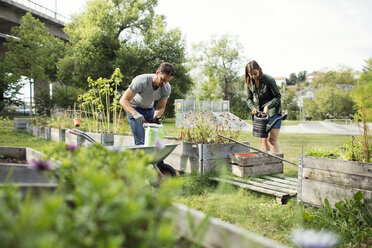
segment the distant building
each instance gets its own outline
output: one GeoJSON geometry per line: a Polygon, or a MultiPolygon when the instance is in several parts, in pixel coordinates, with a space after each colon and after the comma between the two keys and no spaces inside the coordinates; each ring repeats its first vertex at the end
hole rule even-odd
{"type": "Polygon", "coordinates": [[[275,80],[277,85],[280,87],[283,87],[281,86],[286,84],[286,77],[282,76],[280,77],[274,77],[275,80]]]}
{"type": "Polygon", "coordinates": [[[311,73],[306,75],[306,82],[311,82],[316,79],[320,76],[320,73],[315,71],[311,73]]]}

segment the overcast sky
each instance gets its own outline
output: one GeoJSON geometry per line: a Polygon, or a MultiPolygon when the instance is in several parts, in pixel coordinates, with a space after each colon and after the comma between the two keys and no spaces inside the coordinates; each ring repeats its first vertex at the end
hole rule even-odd
{"type": "MultiPolygon", "coordinates": [[[[264,72],[273,76],[284,76],[288,77],[290,73],[305,70],[309,72],[316,70],[336,69],[342,65],[350,67],[356,70],[361,70],[366,60],[372,56],[372,1],[367,0],[231,0],[158,0],[157,14],[164,14],[167,18],[168,28],[179,27],[188,44],[204,41],[209,41],[212,34],[218,35],[227,34],[236,36],[245,49],[244,57],[257,60],[264,72]]],[[[32,0],[42,4],[54,10],[57,1],[57,12],[67,16],[83,9],[86,0],[32,0]]],[[[245,65],[242,63],[242,72],[245,65]]]]}

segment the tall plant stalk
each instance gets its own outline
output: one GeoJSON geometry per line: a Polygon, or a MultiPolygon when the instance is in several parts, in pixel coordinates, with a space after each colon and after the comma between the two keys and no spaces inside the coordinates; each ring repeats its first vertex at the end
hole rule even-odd
{"type": "Polygon", "coordinates": [[[121,73],[119,68],[116,68],[110,79],[100,78],[95,81],[88,77],[88,81],[90,89],[88,92],[83,95],[79,96],[78,101],[81,101],[80,107],[87,112],[87,118],[93,122],[93,125],[96,132],[117,133],[119,129],[121,114],[122,109],[119,103],[119,96],[118,87],[122,81],[123,76],[121,73]]]}

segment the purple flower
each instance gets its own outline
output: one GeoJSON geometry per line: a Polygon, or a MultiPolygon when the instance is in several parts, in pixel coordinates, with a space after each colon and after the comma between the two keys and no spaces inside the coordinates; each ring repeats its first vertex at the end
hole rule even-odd
{"type": "Polygon", "coordinates": [[[78,148],[76,145],[71,144],[67,144],[66,149],[68,151],[72,152],[78,148]]]}
{"type": "Polygon", "coordinates": [[[33,160],[32,163],[27,166],[30,169],[39,171],[48,170],[53,170],[55,167],[55,165],[48,162],[44,160],[33,160]]]}
{"type": "Polygon", "coordinates": [[[159,140],[160,139],[156,139],[154,143],[155,147],[159,148],[160,149],[166,148],[165,147],[164,142],[159,140]]]}

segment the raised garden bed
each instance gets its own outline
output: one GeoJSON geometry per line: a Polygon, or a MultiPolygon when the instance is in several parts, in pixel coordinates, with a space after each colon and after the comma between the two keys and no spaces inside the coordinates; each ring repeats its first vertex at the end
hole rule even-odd
{"type": "MultiPolygon", "coordinates": [[[[232,174],[236,176],[243,177],[247,177],[264,175],[282,173],[283,171],[283,162],[279,159],[260,152],[250,152],[252,153],[234,154],[230,154],[229,156],[232,169],[232,174]]],[[[283,158],[283,154],[277,154],[275,155],[283,158]]]]}
{"type": "Polygon", "coordinates": [[[29,189],[36,192],[47,190],[48,191],[54,190],[56,188],[56,184],[50,179],[43,174],[38,171],[29,169],[26,165],[30,163],[34,160],[39,160],[43,158],[43,154],[30,148],[18,147],[0,147],[0,187],[4,187],[10,183],[19,186],[23,193],[29,189]]]}
{"type": "Polygon", "coordinates": [[[326,197],[332,207],[335,203],[347,197],[352,199],[354,194],[359,191],[363,192],[364,199],[372,199],[372,164],[353,161],[346,161],[338,159],[334,159],[315,157],[305,156],[301,158],[302,163],[300,163],[299,172],[298,194],[297,196],[298,200],[311,205],[319,206],[323,204],[326,197]]]}
{"type": "Polygon", "coordinates": [[[165,159],[166,163],[174,165],[179,165],[179,168],[175,168],[181,171],[190,172],[193,170],[197,171],[202,174],[205,173],[213,172],[217,170],[222,167],[224,167],[231,171],[231,166],[229,162],[229,154],[249,152],[249,148],[234,143],[214,144],[203,144],[184,142],[174,140],[169,142],[181,144],[176,148],[172,154],[165,159]]]}

